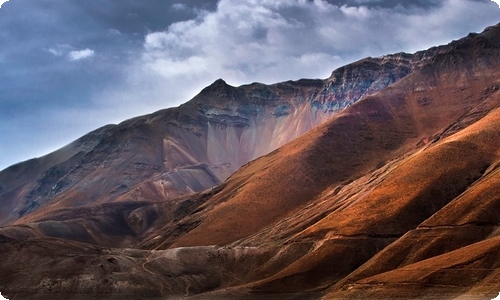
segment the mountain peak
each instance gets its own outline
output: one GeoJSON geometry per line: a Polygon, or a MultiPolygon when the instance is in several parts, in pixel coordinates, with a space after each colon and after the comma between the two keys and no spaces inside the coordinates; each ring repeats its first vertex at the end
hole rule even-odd
{"type": "Polygon", "coordinates": [[[217,90],[224,89],[228,87],[233,87],[229,85],[221,78],[220,78],[216,80],[211,84],[204,89],[205,90],[217,90]]]}
{"type": "Polygon", "coordinates": [[[219,78],[211,84],[203,89],[199,94],[199,96],[213,96],[222,97],[226,96],[229,92],[230,89],[234,89],[234,87],[229,85],[221,78],[219,78]]]}
{"type": "Polygon", "coordinates": [[[228,84],[221,78],[218,79],[211,84],[210,86],[225,86],[228,84]]]}

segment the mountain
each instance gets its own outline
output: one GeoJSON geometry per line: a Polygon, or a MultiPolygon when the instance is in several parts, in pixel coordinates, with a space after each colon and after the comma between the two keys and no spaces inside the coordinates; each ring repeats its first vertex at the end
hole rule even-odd
{"type": "Polygon", "coordinates": [[[10,299],[100,299],[180,297],[198,299],[493,299],[500,290],[500,49],[500,24],[448,44],[412,54],[401,53],[378,58],[368,58],[334,71],[327,80],[303,80],[266,85],[256,83],[235,88],[218,79],[185,105],[98,129],[62,149],[41,158],[13,166],[0,173],[3,225],[0,229],[0,289],[10,299]]]}
{"type": "Polygon", "coordinates": [[[193,99],[180,107],[168,109],[126,121],[118,125],[106,126],[86,135],[67,146],[46,156],[15,165],[0,172],[0,201],[4,204],[0,210],[0,224],[9,224],[21,218],[29,220],[29,215],[38,211],[43,214],[46,210],[126,200],[166,200],[201,191],[219,184],[245,163],[272,151],[325,121],[331,116],[354,103],[364,96],[376,92],[408,74],[413,64],[411,55],[399,54],[382,58],[369,58],[336,70],[327,80],[300,80],[268,85],[256,83],[239,87],[232,87],[220,79],[202,91],[193,99]]]}

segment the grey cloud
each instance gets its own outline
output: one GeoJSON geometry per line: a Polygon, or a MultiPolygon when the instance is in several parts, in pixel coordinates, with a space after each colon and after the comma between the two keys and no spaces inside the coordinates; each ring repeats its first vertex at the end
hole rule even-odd
{"type": "MultiPolygon", "coordinates": [[[[323,76],[341,63],[345,63],[370,55],[378,55],[398,51],[416,51],[435,44],[449,41],[451,36],[458,38],[468,33],[471,24],[479,24],[479,30],[497,17],[495,12],[489,12],[486,3],[461,0],[446,0],[432,6],[421,0],[422,7],[400,7],[396,10],[384,7],[336,5],[325,1],[272,1],[232,2],[223,0],[219,3],[217,11],[207,14],[197,21],[187,21],[174,24],[164,31],[152,33],[146,36],[143,63],[151,69],[167,78],[195,72],[228,77],[238,84],[252,79],[267,82],[287,79],[285,77],[308,77],[323,76]],[[464,26],[463,17],[469,20],[464,26]],[[314,57],[318,59],[314,62],[310,59],[314,57]]],[[[373,3],[382,1],[363,1],[373,3]]]]}
{"type": "Polygon", "coordinates": [[[336,67],[366,56],[375,56],[398,51],[414,51],[455,39],[498,22],[498,7],[489,0],[425,0],[407,1],[385,0],[278,0],[207,1],[191,0],[178,1],[96,0],[90,1],[68,0],[12,0],[1,6],[0,17],[0,169],[19,160],[41,154],[49,148],[53,149],[99,126],[184,102],[215,79],[223,77],[232,85],[256,81],[273,82],[304,77],[326,77],[336,67]]]}

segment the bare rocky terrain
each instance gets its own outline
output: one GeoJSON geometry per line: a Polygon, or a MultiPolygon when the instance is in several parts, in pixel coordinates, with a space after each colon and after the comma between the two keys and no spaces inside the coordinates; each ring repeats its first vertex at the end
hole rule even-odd
{"type": "Polygon", "coordinates": [[[448,44],[412,54],[401,53],[378,58],[368,58],[336,70],[326,80],[299,80],[267,85],[255,83],[235,88],[218,79],[185,105],[103,127],[44,157],[21,163],[0,172],[0,256],[0,290],[10,299],[418,299],[494,299],[500,288],[500,24],[448,44]]]}

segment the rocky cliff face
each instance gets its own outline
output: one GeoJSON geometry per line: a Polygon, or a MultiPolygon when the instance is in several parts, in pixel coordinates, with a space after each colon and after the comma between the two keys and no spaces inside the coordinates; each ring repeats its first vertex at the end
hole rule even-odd
{"type": "Polygon", "coordinates": [[[257,83],[234,88],[219,80],[184,105],[103,128],[44,158],[11,167],[2,173],[2,199],[23,199],[7,202],[17,214],[34,197],[40,201],[10,226],[0,227],[0,289],[11,299],[120,299],[124,295],[146,298],[179,297],[197,299],[492,299],[500,289],[500,189],[500,24],[446,45],[411,55],[399,54],[377,59],[368,58],[335,71],[329,79],[288,82],[268,86],[257,83]],[[173,199],[169,197],[219,182],[229,176],[224,182],[211,189],[173,199]],[[273,151],[287,139],[310,127],[317,126],[273,151]],[[37,172],[25,171],[29,165],[37,172]]]}
{"type": "Polygon", "coordinates": [[[124,200],[165,200],[201,191],[221,183],[231,174],[247,162],[272,151],[315,127],[365,96],[382,89],[410,73],[414,64],[413,55],[399,54],[378,58],[369,58],[338,69],[326,80],[301,80],[268,85],[256,83],[238,87],[234,87],[219,79],[203,90],[195,98],[183,105],[126,121],[118,125],[109,125],[87,135],[67,146],[44,157],[24,162],[3,170],[0,174],[0,201],[4,204],[0,212],[0,224],[8,224],[38,211],[43,212],[60,208],[124,200]]]}

